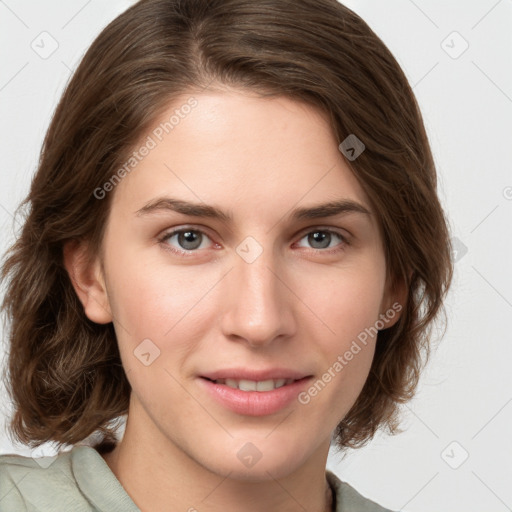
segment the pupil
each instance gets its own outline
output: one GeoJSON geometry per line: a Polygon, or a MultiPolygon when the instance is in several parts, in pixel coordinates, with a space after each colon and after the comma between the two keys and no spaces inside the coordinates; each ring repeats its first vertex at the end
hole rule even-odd
{"type": "Polygon", "coordinates": [[[325,248],[329,246],[330,242],[330,237],[331,237],[330,233],[322,232],[315,232],[309,235],[309,241],[312,246],[316,248],[325,248]],[[320,242],[320,247],[315,247],[314,244],[320,242]]]}
{"type": "Polygon", "coordinates": [[[201,240],[197,233],[193,231],[187,231],[179,233],[179,242],[181,246],[185,249],[190,250],[198,248],[200,245],[201,240]]]}

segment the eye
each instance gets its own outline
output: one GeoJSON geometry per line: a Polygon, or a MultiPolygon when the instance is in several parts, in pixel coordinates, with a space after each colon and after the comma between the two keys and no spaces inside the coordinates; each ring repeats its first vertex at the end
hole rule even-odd
{"type": "MultiPolygon", "coordinates": [[[[305,240],[311,245],[312,249],[322,251],[325,249],[330,249],[335,248],[334,251],[341,250],[349,243],[344,236],[337,232],[329,229],[316,229],[311,231],[301,238],[301,240],[305,240]],[[336,244],[336,240],[341,241],[341,243],[336,244]]],[[[324,251],[327,252],[334,252],[332,251],[324,251]]]]}
{"type": "Polygon", "coordinates": [[[181,229],[172,231],[167,233],[159,239],[159,242],[165,244],[170,249],[181,254],[189,252],[193,252],[197,250],[206,248],[208,244],[204,242],[211,239],[202,231],[197,229],[187,228],[183,228],[181,229]]]}
{"type": "MultiPolygon", "coordinates": [[[[198,252],[199,249],[205,249],[209,247],[208,240],[213,246],[220,247],[218,244],[213,243],[208,235],[200,229],[188,228],[181,228],[166,233],[159,239],[159,243],[163,244],[165,248],[177,254],[187,256],[198,252]]],[[[312,250],[316,252],[323,252],[330,253],[342,250],[349,244],[348,240],[342,235],[336,231],[329,229],[315,229],[305,234],[298,243],[298,247],[306,247],[300,243],[302,240],[306,240],[312,250]]]]}

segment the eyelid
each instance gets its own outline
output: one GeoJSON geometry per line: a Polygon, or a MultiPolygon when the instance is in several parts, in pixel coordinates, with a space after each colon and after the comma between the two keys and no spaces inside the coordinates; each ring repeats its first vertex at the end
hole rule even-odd
{"type": "MultiPolygon", "coordinates": [[[[332,233],[340,237],[341,243],[333,248],[320,249],[310,248],[302,248],[309,252],[319,253],[324,253],[329,254],[343,249],[346,245],[350,245],[350,237],[341,232],[340,228],[336,228],[332,226],[312,226],[305,228],[296,235],[294,237],[297,242],[301,240],[309,234],[320,231],[323,232],[332,233]]],[[[202,226],[183,225],[169,230],[158,236],[158,242],[163,244],[170,250],[180,255],[191,256],[202,251],[198,249],[194,250],[187,250],[177,248],[164,243],[178,233],[189,231],[194,231],[200,233],[210,239],[213,245],[220,245],[213,241],[206,228],[202,226]]]]}
{"type": "Polygon", "coordinates": [[[331,226],[313,226],[308,228],[307,228],[298,235],[297,243],[298,242],[311,233],[320,232],[330,233],[338,236],[341,240],[340,244],[330,248],[318,249],[305,247],[301,248],[310,253],[319,254],[332,255],[342,251],[351,244],[350,237],[345,234],[341,232],[339,228],[334,228],[331,226]]]}
{"type": "Polygon", "coordinates": [[[322,226],[323,225],[315,225],[306,228],[300,231],[298,235],[295,235],[302,237],[312,232],[319,231],[323,231],[337,234],[342,238],[348,243],[349,240],[352,235],[348,231],[344,229],[326,225],[322,226]]]}
{"type": "Polygon", "coordinates": [[[208,234],[208,230],[202,226],[200,227],[184,225],[179,227],[171,228],[163,232],[162,234],[158,235],[157,239],[159,243],[164,245],[166,249],[171,251],[177,254],[187,256],[193,256],[202,251],[198,249],[194,250],[187,250],[178,248],[166,243],[170,238],[179,233],[188,231],[192,231],[200,233],[210,239],[213,245],[219,245],[213,241],[211,236],[208,234]]]}

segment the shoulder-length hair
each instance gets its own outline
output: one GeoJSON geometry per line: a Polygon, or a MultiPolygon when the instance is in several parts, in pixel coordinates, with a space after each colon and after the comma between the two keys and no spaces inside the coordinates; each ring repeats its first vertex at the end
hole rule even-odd
{"type": "Polygon", "coordinates": [[[430,347],[433,322],[443,309],[443,300],[451,281],[453,269],[448,226],[437,195],[436,171],[419,107],[404,72],[385,45],[359,16],[335,0],[142,0],[111,22],[89,48],[63,94],[47,132],[29,194],[20,206],[28,210],[20,235],[5,257],[1,276],[7,283],[2,308],[8,319],[9,354],[5,380],[15,410],[9,428],[17,440],[34,447],[48,441],[74,445],[95,432],[114,440],[112,421],[128,412],[130,387],[122,367],[113,324],[98,325],[87,318],[63,264],[63,244],[72,241],[88,241],[92,256],[99,252],[113,193],[97,193],[119,171],[138,141],[173,100],[184,93],[219,84],[255,91],[263,96],[285,96],[314,106],[326,113],[339,143],[354,134],[366,146],[359,158],[346,161],[367,194],[376,213],[383,239],[389,279],[406,284],[407,296],[399,322],[379,332],[370,373],[361,394],[335,432],[335,442],[340,448],[360,446],[370,440],[380,426],[394,434],[398,429],[399,404],[412,398],[430,347]]]}

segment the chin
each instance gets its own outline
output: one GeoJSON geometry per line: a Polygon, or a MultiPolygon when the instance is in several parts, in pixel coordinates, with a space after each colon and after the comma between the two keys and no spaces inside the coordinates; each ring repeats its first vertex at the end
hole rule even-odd
{"type": "Polygon", "coordinates": [[[222,450],[222,453],[211,452],[212,457],[209,461],[203,461],[203,465],[213,472],[235,480],[259,482],[285,478],[306,462],[307,454],[303,452],[304,445],[292,446],[281,443],[271,443],[256,439],[254,441],[246,440],[242,441],[238,440],[236,449],[222,450]],[[231,451],[235,455],[231,457],[225,455],[231,451]]]}

